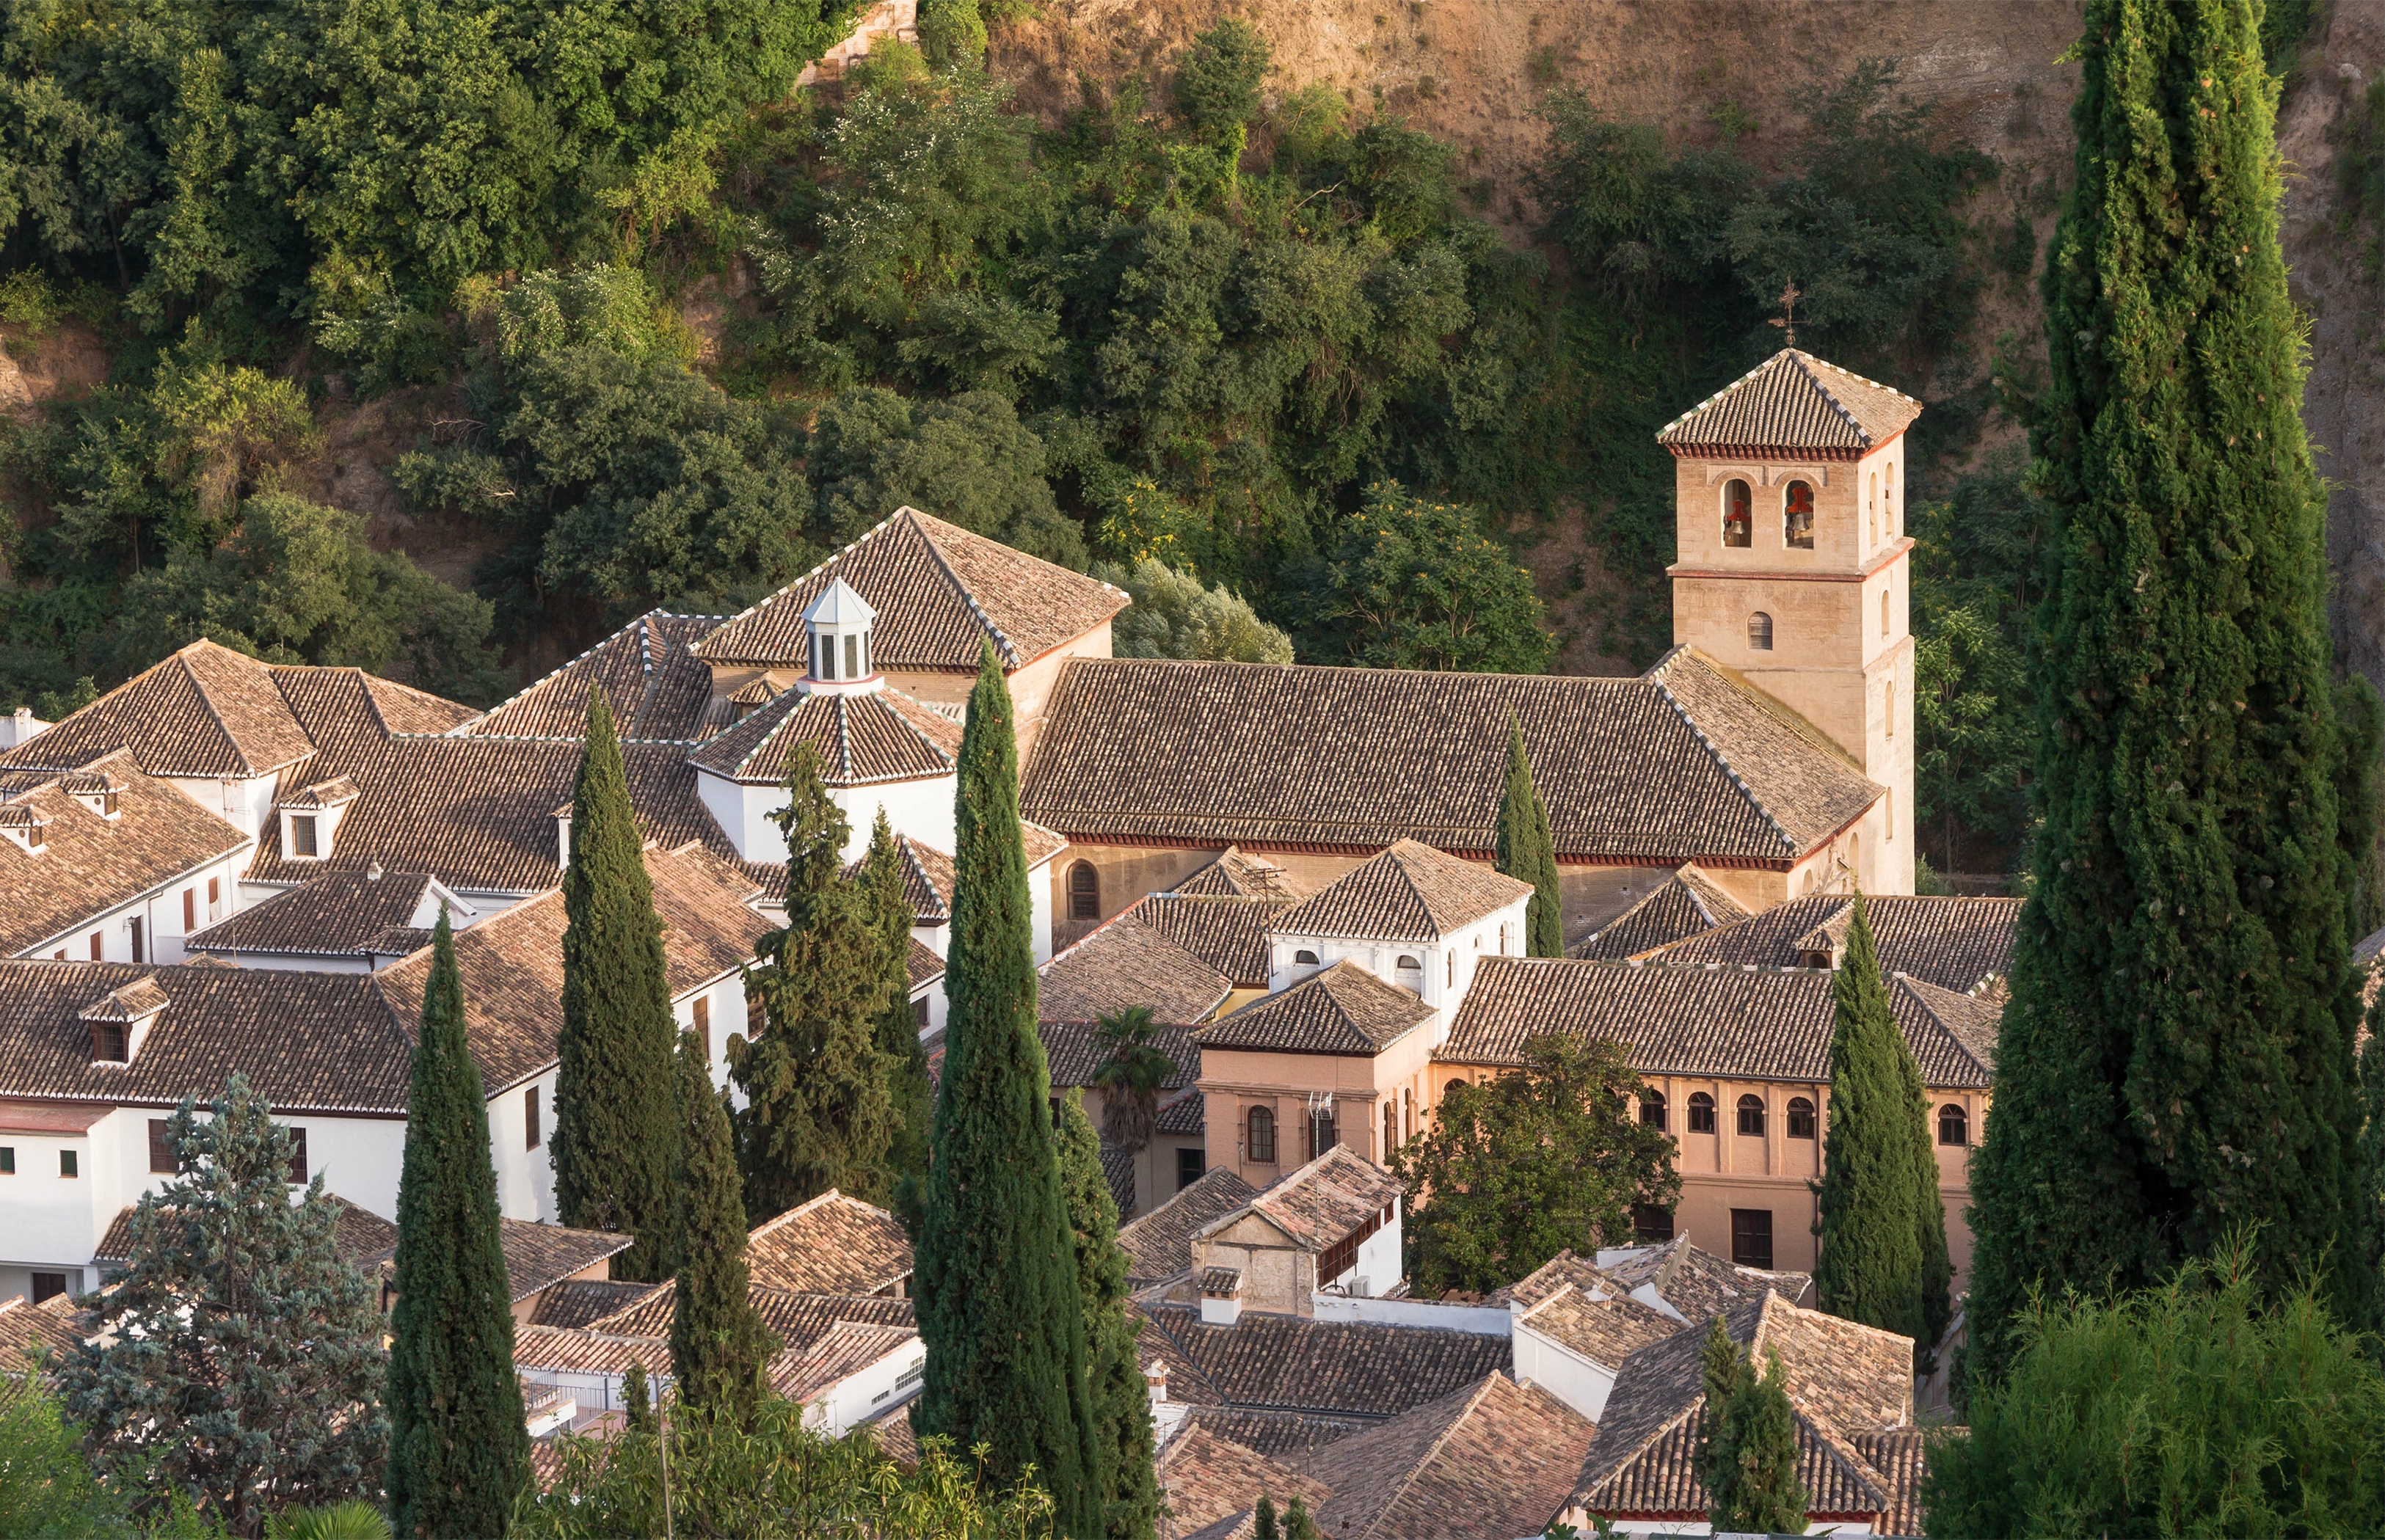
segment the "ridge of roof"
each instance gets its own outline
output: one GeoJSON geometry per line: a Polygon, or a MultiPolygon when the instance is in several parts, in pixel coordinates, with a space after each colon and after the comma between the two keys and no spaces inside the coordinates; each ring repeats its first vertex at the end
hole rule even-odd
{"type": "MultiPolygon", "coordinates": [[[[727,617],[681,614],[658,606],[638,615],[617,630],[594,641],[583,651],[475,716],[438,734],[391,734],[410,737],[483,737],[536,741],[579,741],[578,734],[512,734],[475,731],[481,723],[493,720],[510,708],[522,704],[571,672],[616,647],[633,632],[637,634],[639,666],[643,687],[638,715],[643,715],[656,682],[656,644],[668,646],[672,640],[661,635],[655,623],[659,620],[722,621],[727,617]]],[[[623,741],[657,742],[696,742],[697,739],[659,739],[624,734],[623,741]]]]}
{"type": "Polygon", "coordinates": [[[1656,430],[1659,444],[1723,451],[1760,448],[1865,453],[1892,439],[1922,412],[1922,404],[1900,391],[1792,347],[1783,348],[1656,430]],[[1736,419],[1710,432],[1704,431],[1728,414],[1736,419]]]}
{"type": "Polygon", "coordinates": [[[1384,981],[1346,958],[1290,987],[1194,1028],[1191,1038],[1198,1047],[1370,1056],[1433,1019],[1436,1010],[1418,997],[1384,981]]]}
{"type": "Polygon", "coordinates": [[[1267,927],[1271,933],[1427,942],[1447,936],[1452,930],[1477,922],[1532,892],[1531,885],[1412,838],[1402,838],[1319,890],[1276,914],[1267,927]],[[1398,929],[1420,916],[1428,930],[1398,929]]]}
{"type": "Polygon", "coordinates": [[[1667,676],[1673,665],[1685,657],[1700,657],[1692,646],[1678,644],[1652,665],[1645,676],[1729,781],[1780,841],[1784,850],[1793,855],[1797,851],[1797,842],[1731,763],[1728,755],[1714,742],[1673,689],[1667,676]]]}

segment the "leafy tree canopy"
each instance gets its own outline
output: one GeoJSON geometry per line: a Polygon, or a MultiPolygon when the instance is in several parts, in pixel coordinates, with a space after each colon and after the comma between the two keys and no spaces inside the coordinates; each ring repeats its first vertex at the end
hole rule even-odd
{"type": "Polygon", "coordinates": [[[1341,537],[1330,554],[1301,568],[1305,623],[1301,634],[1315,662],[1349,662],[1370,666],[1537,673],[1544,669],[1553,647],[1530,578],[1504,547],[1482,531],[1479,515],[1465,506],[1417,499],[1393,481],[1369,486],[1365,505],[1342,523],[1341,537]]]}
{"type": "Polygon", "coordinates": [[[1293,660],[1292,640],[1280,629],[1261,620],[1247,601],[1229,591],[1221,582],[1205,589],[1198,578],[1146,556],[1130,566],[1097,563],[1092,575],[1126,590],[1134,602],[1113,622],[1113,652],[1115,656],[1220,660],[1253,663],[1289,664],[1293,660]]]}

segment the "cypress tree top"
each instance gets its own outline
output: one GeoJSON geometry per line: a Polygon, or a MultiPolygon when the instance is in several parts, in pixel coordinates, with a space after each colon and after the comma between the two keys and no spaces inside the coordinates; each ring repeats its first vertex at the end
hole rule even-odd
{"type": "Polygon", "coordinates": [[[760,1389],[763,1367],[779,1345],[751,1301],[744,1206],[728,1112],[711,1080],[701,1043],[693,1032],[682,1033],[675,1064],[675,1101],[681,1123],[681,1161],[673,1186],[675,1200],[671,1249],[677,1296],[668,1331],[675,1388],[682,1405],[748,1420],[760,1389]]]}
{"type": "Polygon", "coordinates": [[[591,689],[585,748],[574,794],[570,857],[562,884],[567,914],[556,1127],[550,1144],[558,1208],[565,1224],[634,1234],[638,1243],[613,1264],[617,1277],[656,1280],[664,1274],[670,1207],[668,1177],[676,1159],[676,1126],[669,1092],[674,1031],[658,919],[608,704],[600,689],[591,689]]]}
{"type": "Polygon", "coordinates": [[[1511,709],[1508,767],[1496,831],[1496,870],[1533,885],[1535,891],[1527,907],[1526,954],[1534,957],[1557,957],[1565,954],[1560,886],[1553,836],[1546,810],[1533,782],[1519,722],[1511,709]]]}
{"type": "Polygon", "coordinates": [[[1906,1081],[1910,1049],[1892,1017],[1865,907],[1858,897],[1842,962],[1833,980],[1837,1001],[1823,1174],[1817,1191],[1819,1253],[1813,1274],[1820,1308],[1845,1319],[1917,1338],[1924,1331],[1920,1197],[1913,1150],[1926,1114],[1918,1104],[1918,1070],[1906,1081]]]}
{"type": "Polygon", "coordinates": [[[523,1401],[513,1360],[514,1332],[482,1082],[467,1046],[464,1005],[448,917],[443,907],[437,925],[418,1039],[414,1052],[397,1217],[397,1285],[386,1402],[392,1426],[387,1487],[394,1532],[402,1536],[502,1534],[530,1469],[523,1401]]]}
{"type": "MultiPolygon", "coordinates": [[[[2362,1250],[2352,1181],[2355,1133],[2347,913],[2370,830],[2345,817],[2340,784],[2364,779],[2375,748],[2339,732],[2324,615],[2323,501],[2299,415],[2304,354],[2278,242],[2274,97],[2248,0],[2088,0],[2082,42],[2077,183],[2054,240],[2045,283],[2053,381],[2031,427],[2039,483],[2059,523],[2035,661],[2040,717],[2038,883],[2020,925],[1986,1142],[1976,1161],[1975,1366],[1992,1373],[2008,1350],[2003,1329],[2033,1285],[2141,1285],[2254,1222],[2268,1278],[2362,1250]]],[[[2339,1304],[2365,1320],[2366,1273],[2334,1271],[2339,1304]]]]}
{"type": "Polygon", "coordinates": [[[955,874],[946,977],[949,1012],[917,1275],[919,1327],[927,1350],[926,1380],[912,1418],[921,1435],[949,1435],[960,1449],[989,1443],[988,1472],[999,1484],[1015,1481],[1031,1461],[1037,1484],[1054,1496],[1058,1532],[1083,1540],[1101,1532],[1100,1461],[1090,1403],[1084,1324],[1049,1107],[1049,1069],[1037,1028],[1030,900],[1018,813],[1018,770],[1012,704],[999,664],[988,646],[968,706],[957,780],[955,874]]]}

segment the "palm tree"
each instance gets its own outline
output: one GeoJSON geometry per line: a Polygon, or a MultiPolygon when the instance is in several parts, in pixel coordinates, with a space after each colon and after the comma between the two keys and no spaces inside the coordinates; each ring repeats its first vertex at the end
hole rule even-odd
{"type": "Polygon", "coordinates": [[[1160,1090],[1179,1068],[1174,1060],[1155,1044],[1156,1032],[1151,1007],[1140,1006],[1097,1017],[1094,1037],[1105,1053],[1092,1080],[1104,1094],[1101,1138],[1137,1155],[1151,1142],[1155,1129],[1160,1090]]]}

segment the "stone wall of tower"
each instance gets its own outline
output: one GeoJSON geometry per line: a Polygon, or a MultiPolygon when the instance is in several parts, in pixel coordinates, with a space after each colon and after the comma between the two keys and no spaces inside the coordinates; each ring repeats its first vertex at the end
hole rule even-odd
{"type": "Polygon", "coordinates": [[[1693,645],[1792,709],[1845,751],[1888,794],[1852,833],[1852,876],[1868,892],[1908,893],[1913,890],[1914,680],[1909,615],[1911,540],[1904,531],[1905,447],[1900,435],[1859,459],[1677,457],[1677,564],[1671,568],[1675,642],[1693,645]],[[1788,511],[1799,482],[1811,492],[1812,548],[1789,543],[1788,511]],[[1748,538],[1745,546],[1726,543],[1734,481],[1747,488],[1748,538]]]}

